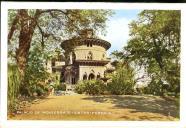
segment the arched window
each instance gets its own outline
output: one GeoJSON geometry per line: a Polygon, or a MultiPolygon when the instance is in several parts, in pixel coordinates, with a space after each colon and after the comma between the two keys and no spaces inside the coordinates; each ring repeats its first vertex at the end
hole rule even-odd
{"type": "Polygon", "coordinates": [[[92,73],[91,72],[88,78],[90,80],[91,80],[95,78],[95,75],[92,73]]]}
{"type": "Polygon", "coordinates": [[[87,47],[92,47],[92,42],[87,42],[87,47]]]}
{"type": "Polygon", "coordinates": [[[75,77],[72,77],[71,80],[71,84],[75,84],[76,82],[76,81],[75,77]]]}
{"type": "Polygon", "coordinates": [[[73,63],[76,59],[76,55],[73,51],[72,56],[72,61],[73,63]]]}
{"type": "Polygon", "coordinates": [[[92,47],[92,42],[90,42],[90,47],[92,47]]]}
{"type": "Polygon", "coordinates": [[[99,78],[101,77],[99,72],[98,71],[97,78],[97,79],[101,79],[99,78]]]}
{"type": "Polygon", "coordinates": [[[102,58],[105,59],[105,54],[103,52],[102,58]]]}
{"type": "Polygon", "coordinates": [[[93,55],[91,51],[89,51],[87,58],[88,60],[92,60],[93,59],[93,55]]]}
{"type": "Polygon", "coordinates": [[[85,72],[83,76],[83,80],[87,80],[87,73],[85,72]]]}

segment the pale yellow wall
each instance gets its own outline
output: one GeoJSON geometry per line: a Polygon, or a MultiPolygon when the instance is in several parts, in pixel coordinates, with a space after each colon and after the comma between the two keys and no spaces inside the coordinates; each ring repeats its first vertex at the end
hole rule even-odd
{"type": "Polygon", "coordinates": [[[52,73],[52,68],[51,61],[47,61],[47,63],[46,68],[47,72],[52,73]]]}
{"type": "Polygon", "coordinates": [[[74,50],[74,51],[76,55],[76,60],[86,60],[89,52],[90,50],[93,54],[93,60],[106,60],[106,56],[107,57],[105,48],[104,48],[100,46],[93,45],[92,47],[88,47],[85,45],[81,45],[83,46],[77,46],[74,50]],[[105,56],[103,59],[103,54],[105,54],[105,56]]]}
{"type": "Polygon", "coordinates": [[[56,61],[55,64],[55,66],[61,66],[65,65],[65,62],[63,61],[56,61]]]}
{"type": "Polygon", "coordinates": [[[104,77],[104,72],[106,67],[104,66],[79,66],[79,80],[83,80],[83,76],[86,71],[88,77],[89,75],[92,71],[93,69],[94,71],[95,78],[97,76],[98,72],[100,73],[101,77],[104,77]]]}
{"type": "MultiPolygon", "coordinates": [[[[100,46],[94,45],[91,47],[87,47],[87,45],[83,45],[75,47],[74,52],[76,55],[76,60],[87,60],[87,58],[89,51],[91,51],[93,55],[93,60],[108,60],[107,57],[106,50],[105,48],[100,46]],[[104,53],[104,58],[103,56],[104,53]]],[[[95,77],[96,78],[98,74],[99,73],[101,77],[104,77],[104,71],[106,70],[106,66],[79,66],[79,80],[83,80],[83,76],[86,71],[87,74],[87,78],[92,72],[93,69],[95,77]]],[[[70,74],[66,76],[66,83],[71,84],[71,81],[72,77],[70,74]]],[[[70,57],[70,63],[68,64],[72,64],[73,63],[72,58],[72,53],[69,53],[70,57]]],[[[56,66],[64,65],[64,62],[56,62],[56,66]]],[[[51,62],[50,61],[50,65],[46,66],[48,67],[51,67],[51,66],[51,62]]],[[[51,68],[50,69],[51,72],[51,68]]]]}
{"type": "MultiPolygon", "coordinates": [[[[51,61],[47,61],[47,65],[45,65],[45,67],[47,71],[47,72],[52,73],[52,68],[51,61]]],[[[55,64],[55,66],[64,66],[65,64],[65,62],[64,61],[60,62],[62,61],[56,61],[55,64]]]]}

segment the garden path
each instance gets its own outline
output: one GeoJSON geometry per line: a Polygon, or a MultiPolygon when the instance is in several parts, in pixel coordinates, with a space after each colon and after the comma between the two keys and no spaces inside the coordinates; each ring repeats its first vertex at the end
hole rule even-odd
{"type": "Polygon", "coordinates": [[[180,120],[177,118],[179,110],[175,102],[176,101],[166,100],[158,96],[131,96],[127,95],[123,96],[108,95],[102,96],[91,96],[75,94],[75,95],[51,96],[34,103],[30,106],[24,109],[24,112],[20,110],[20,114],[15,114],[17,115],[9,119],[22,120],[122,120],[126,121],[133,120],[131,121],[146,120],[152,120],[165,121],[180,120]]]}

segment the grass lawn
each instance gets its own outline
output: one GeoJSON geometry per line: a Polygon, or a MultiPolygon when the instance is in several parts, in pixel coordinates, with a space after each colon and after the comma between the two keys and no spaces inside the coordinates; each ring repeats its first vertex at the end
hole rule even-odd
{"type": "Polygon", "coordinates": [[[176,105],[175,101],[170,100],[166,100],[158,96],[131,96],[127,95],[117,96],[113,95],[97,96],[92,96],[82,95],[74,94],[76,95],[54,96],[50,96],[45,99],[43,99],[31,104],[24,109],[24,111],[19,111],[19,113],[14,116],[9,117],[9,119],[18,120],[120,120],[127,121],[131,120],[133,121],[144,120],[148,120],[153,121],[151,120],[162,121],[172,121],[179,120],[178,115],[179,109],[176,105]]]}

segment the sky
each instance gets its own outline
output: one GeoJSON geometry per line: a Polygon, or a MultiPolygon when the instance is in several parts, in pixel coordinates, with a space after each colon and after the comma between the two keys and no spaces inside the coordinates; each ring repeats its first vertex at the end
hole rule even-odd
{"type": "Polygon", "coordinates": [[[106,22],[107,26],[106,30],[107,32],[106,36],[102,36],[101,38],[111,43],[111,47],[108,51],[108,55],[112,52],[116,50],[121,50],[127,43],[128,38],[129,40],[129,29],[128,24],[133,20],[137,19],[138,13],[139,13],[143,10],[114,10],[115,14],[106,22]]]}

